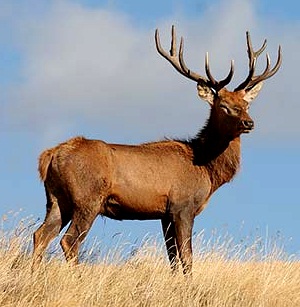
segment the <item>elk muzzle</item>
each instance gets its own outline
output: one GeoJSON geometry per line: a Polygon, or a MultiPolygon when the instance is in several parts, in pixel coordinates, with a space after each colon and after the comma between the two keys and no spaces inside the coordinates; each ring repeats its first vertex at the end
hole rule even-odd
{"type": "Polygon", "coordinates": [[[254,129],[254,123],[252,119],[248,119],[246,120],[242,120],[240,124],[240,127],[242,131],[242,133],[248,133],[252,130],[254,129]]]}

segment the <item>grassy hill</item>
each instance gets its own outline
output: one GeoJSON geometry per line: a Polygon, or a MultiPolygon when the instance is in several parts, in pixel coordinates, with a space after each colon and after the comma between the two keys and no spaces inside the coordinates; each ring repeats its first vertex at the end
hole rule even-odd
{"type": "MultiPolygon", "coordinates": [[[[115,306],[223,306],[268,306],[273,307],[300,306],[300,263],[285,255],[283,251],[277,248],[275,243],[266,255],[259,240],[248,246],[242,244],[234,245],[229,239],[206,241],[196,240],[194,248],[196,252],[194,259],[193,278],[189,279],[182,276],[181,272],[174,274],[170,272],[163,246],[158,245],[154,242],[146,244],[133,255],[122,260],[110,256],[119,254],[117,250],[105,259],[101,259],[92,262],[85,258],[80,265],[74,267],[70,266],[57,255],[52,256],[45,260],[37,271],[31,272],[31,230],[17,226],[14,230],[9,233],[2,232],[0,242],[0,306],[115,306]]],[[[90,251],[86,251],[83,255],[88,255],[90,251]]]]}

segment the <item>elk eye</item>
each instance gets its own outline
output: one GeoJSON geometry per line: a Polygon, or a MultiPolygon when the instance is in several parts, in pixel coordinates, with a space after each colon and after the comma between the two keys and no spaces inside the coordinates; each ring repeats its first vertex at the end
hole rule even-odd
{"type": "Polygon", "coordinates": [[[227,114],[231,114],[231,112],[229,108],[225,105],[221,104],[223,105],[220,105],[220,108],[227,114]]]}

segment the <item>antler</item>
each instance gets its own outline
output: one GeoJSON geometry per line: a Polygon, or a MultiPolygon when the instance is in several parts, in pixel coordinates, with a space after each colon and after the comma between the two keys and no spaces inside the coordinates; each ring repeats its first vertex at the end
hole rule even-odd
{"type": "Polygon", "coordinates": [[[248,91],[260,82],[265,80],[273,76],[277,72],[281,65],[282,59],[281,47],[279,44],[277,61],[274,67],[270,71],[270,58],[267,52],[266,57],[267,62],[266,67],[262,74],[256,76],[254,75],[255,71],[256,60],[265,49],[267,44],[267,40],[265,39],[262,46],[256,51],[253,50],[252,44],[249,32],[247,30],[246,34],[247,44],[247,50],[249,61],[249,72],[248,76],[234,91],[244,90],[248,91]]]}
{"type": "Polygon", "coordinates": [[[205,62],[205,69],[207,78],[204,77],[194,72],[187,67],[184,61],[183,56],[183,47],[184,43],[183,41],[183,37],[181,37],[178,56],[177,54],[175,26],[172,24],[172,34],[170,54],[167,53],[162,47],[160,41],[158,29],[156,29],[155,34],[155,38],[156,46],[158,53],[171,63],[174,68],[180,73],[186,77],[198,83],[203,82],[212,89],[217,92],[222,88],[226,86],[231,80],[234,73],[234,65],[232,60],[231,62],[231,67],[229,73],[226,78],[220,81],[216,81],[211,74],[210,71],[208,59],[208,53],[206,53],[205,62]]]}

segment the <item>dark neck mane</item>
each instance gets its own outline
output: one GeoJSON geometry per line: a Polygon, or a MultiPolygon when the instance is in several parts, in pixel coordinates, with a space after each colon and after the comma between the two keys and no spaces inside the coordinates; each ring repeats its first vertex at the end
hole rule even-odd
{"type": "Polygon", "coordinates": [[[192,149],[194,162],[195,165],[202,166],[206,168],[210,176],[212,184],[212,192],[225,183],[230,181],[234,176],[238,170],[240,165],[240,137],[230,138],[226,138],[215,130],[209,119],[207,123],[194,138],[190,139],[185,143],[192,149]]]}

